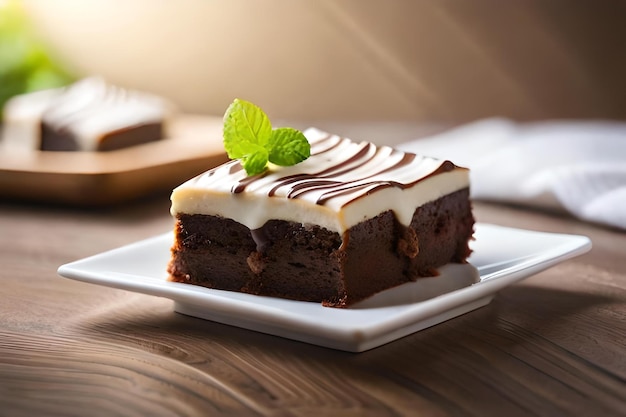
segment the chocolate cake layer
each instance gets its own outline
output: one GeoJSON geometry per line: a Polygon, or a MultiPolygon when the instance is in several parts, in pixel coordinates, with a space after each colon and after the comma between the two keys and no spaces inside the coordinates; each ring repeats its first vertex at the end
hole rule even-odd
{"type": "MultiPolygon", "coordinates": [[[[162,122],[148,123],[107,132],[100,137],[95,145],[95,151],[110,151],[138,145],[155,141],[164,137],[162,122]]],[[[42,121],[41,128],[41,150],[46,151],[81,151],[80,140],[72,131],[65,129],[56,129],[42,121]]]]}
{"type": "Polygon", "coordinates": [[[468,196],[468,189],[464,188],[416,208],[408,227],[399,222],[393,211],[389,210],[355,225],[341,233],[319,226],[284,220],[272,219],[259,228],[253,230],[231,219],[213,215],[177,213],[176,240],[172,249],[172,259],[168,268],[171,280],[219,289],[323,303],[328,306],[345,307],[386,289],[426,276],[436,275],[436,268],[451,262],[463,262],[469,255],[468,241],[471,237],[474,221],[468,196]]]}

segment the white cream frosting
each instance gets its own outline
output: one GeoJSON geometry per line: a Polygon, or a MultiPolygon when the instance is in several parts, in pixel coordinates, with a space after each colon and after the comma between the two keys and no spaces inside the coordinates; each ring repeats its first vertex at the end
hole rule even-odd
{"type": "Polygon", "coordinates": [[[238,161],[232,161],[210,170],[182,184],[173,191],[171,211],[173,215],[180,213],[214,215],[232,219],[252,229],[261,228],[269,219],[276,219],[318,225],[340,233],[361,222],[389,210],[394,212],[399,222],[408,226],[416,208],[441,197],[469,186],[468,170],[454,165],[447,161],[402,152],[386,146],[379,147],[367,142],[358,143],[311,128],[304,132],[311,145],[311,157],[300,164],[289,167],[273,167],[258,176],[248,177],[238,161]]]}

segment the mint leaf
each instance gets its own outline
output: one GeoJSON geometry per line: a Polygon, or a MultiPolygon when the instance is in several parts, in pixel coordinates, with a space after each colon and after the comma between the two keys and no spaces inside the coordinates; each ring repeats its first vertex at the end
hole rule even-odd
{"type": "Polygon", "coordinates": [[[228,108],[224,116],[224,123],[223,132],[224,146],[230,159],[238,159],[243,157],[247,154],[255,151],[251,145],[265,145],[271,136],[272,128],[268,117],[259,107],[249,102],[236,98],[228,108]]]}
{"type": "Polygon", "coordinates": [[[269,161],[277,165],[284,166],[289,166],[294,165],[307,159],[310,155],[310,144],[302,132],[292,128],[279,128],[273,130],[268,142],[269,148],[269,161]]]}
{"type": "Polygon", "coordinates": [[[302,132],[291,128],[281,128],[273,130],[268,116],[257,106],[252,103],[236,98],[226,111],[224,117],[223,136],[224,146],[230,159],[240,159],[243,167],[248,175],[260,174],[266,169],[268,161],[280,166],[287,166],[294,165],[310,157],[310,145],[302,132]]]}
{"type": "Polygon", "coordinates": [[[241,159],[241,163],[244,169],[249,176],[258,174],[262,173],[265,169],[268,161],[268,151],[264,147],[257,145],[253,145],[250,149],[254,148],[253,151],[245,155],[241,159]]]}

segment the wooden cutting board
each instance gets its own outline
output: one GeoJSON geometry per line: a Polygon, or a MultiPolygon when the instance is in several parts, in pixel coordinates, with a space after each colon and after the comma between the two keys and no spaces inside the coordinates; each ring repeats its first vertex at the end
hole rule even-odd
{"type": "Polygon", "coordinates": [[[227,160],[222,143],[222,118],[191,115],[182,115],[172,121],[170,138],[155,142],[110,152],[70,152],[12,151],[0,148],[0,200],[14,200],[58,203],[85,206],[96,206],[114,204],[161,192],[166,192],[188,179],[227,160]]]}

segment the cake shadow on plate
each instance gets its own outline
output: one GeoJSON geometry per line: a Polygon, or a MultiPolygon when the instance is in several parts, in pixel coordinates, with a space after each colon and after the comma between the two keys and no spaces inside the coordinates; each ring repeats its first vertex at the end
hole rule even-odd
{"type": "Polygon", "coordinates": [[[363,309],[388,307],[418,303],[467,287],[480,282],[480,276],[478,270],[472,265],[468,263],[464,264],[448,264],[438,269],[439,275],[431,277],[423,277],[416,280],[378,293],[349,307],[351,309],[363,309]]]}

